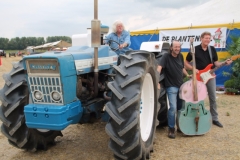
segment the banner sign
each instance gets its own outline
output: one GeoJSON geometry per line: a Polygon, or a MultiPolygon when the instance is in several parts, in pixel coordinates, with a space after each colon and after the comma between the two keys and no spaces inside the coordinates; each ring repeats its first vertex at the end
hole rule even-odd
{"type": "Polygon", "coordinates": [[[216,48],[225,48],[226,46],[226,38],[227,28],[225,27],[221,27],[223,28],[210,28],[198,29],[180,30],[166,30],[160,31],[159,36],[160,34],[160,41],[167,41],[170,43],[174,40],[181,42],[182,46],[182,48],[189,48],[189,41],[192,36],[194,39],[194,44],[195,46],[200,44],[201,42],[201,34],[206,31],[210,32],[212,36],[211,35],[211,40],[210,45],[214,46],[216,48]]]}

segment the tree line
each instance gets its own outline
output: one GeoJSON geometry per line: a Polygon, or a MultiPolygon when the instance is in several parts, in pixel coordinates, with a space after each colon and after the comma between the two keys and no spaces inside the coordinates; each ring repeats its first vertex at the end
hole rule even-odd
{"type": "Polygon", "coordinates": [[[45,41],[44,37],[20,37],[22,38],[16,37],[11,39],[0,37],[0,51],[1,49],[6,50],[23,50],[28,46],[35,46],[42,45],[46,43],[56,42],[57,41],[61,40],[65,41],[69,43],[72,43],[72,41],[70,37],[66,36],[48,36],[45,41]]]}

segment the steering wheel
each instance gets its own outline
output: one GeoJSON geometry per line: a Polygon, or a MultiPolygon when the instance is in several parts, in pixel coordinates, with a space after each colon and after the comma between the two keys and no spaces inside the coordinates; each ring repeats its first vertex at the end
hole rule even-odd
{"type": "Polygon", "coordinates": [[[114,51],[120,50],[119,49],[120,43],[119,43],[116,41],[109,39],[102,39],[104,40],[108,40],[109,47],[114,51]],[[118,47],[116,48],[112,48],[111,45],[112,41],[113,42],[118,44],[118,47]]]}

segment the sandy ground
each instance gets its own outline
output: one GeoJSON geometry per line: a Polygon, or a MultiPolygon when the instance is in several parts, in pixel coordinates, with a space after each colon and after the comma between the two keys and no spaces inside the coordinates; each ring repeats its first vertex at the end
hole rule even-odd
{"type": "MultiPolygon", "coordinates": [[[[235,95],[235,96],[230,95],[218,94],[217,99],[219,118],[225,128],[219,128],[213,125],[209,132],[201,136],[187,136],[177,132],[177,136],[176,139],[169,139],[167,136],[167,127],[157,127],[154,145],[154,151],[151,155],[151,160],[166,160],[170,159],[179,160],[199,160],[206,159],[204,160],[240,159],[240,116],[240,96],[235,95]]],[[[40,151],[33,153],[15,148],[8,143],[7,138],[0,133],[0,159],[3,160],[15,159],[22,160],[36,160],[40,159],[44,160],[55,159],[63,160],[67,159],[76,160],[109,160],[113,159],[112,153],[108,148],[108,137],[104,129],[106,124],[102,122],[92,124],[72,125],[66,128],[63,132],[64,137],[56,137],[56,145],[51,147],[46,151],[40,151]]],[[[15,61],[19,61],[21,57],[2,58],[3,65],[0,68],[0,75],[10,71],[12,67],[11,62],[15,61]]],[[[0,76],[0,88],[2,88],[4,84],[4,80],[0,76]]],[[[208,103],[208,99],[205,102],[205,108],[209,110],[208,103]]]]}

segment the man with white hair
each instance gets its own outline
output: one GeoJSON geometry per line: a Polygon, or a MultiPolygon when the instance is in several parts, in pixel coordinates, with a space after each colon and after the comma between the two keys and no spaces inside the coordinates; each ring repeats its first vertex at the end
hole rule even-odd
{"type": "Polygon", "coordinates": [[[123,54],[127,51],[131,49],[129,47],[131,43],[130,40],[130,35],[128,31],[126,31],[124,26],[122,22],[118,20],[116,21],[115,21],[112,27],[112,30],[113,32],[106,36],[104,43],[107,44],[109,44],[112,49],[119,55],[123,54]]]}

